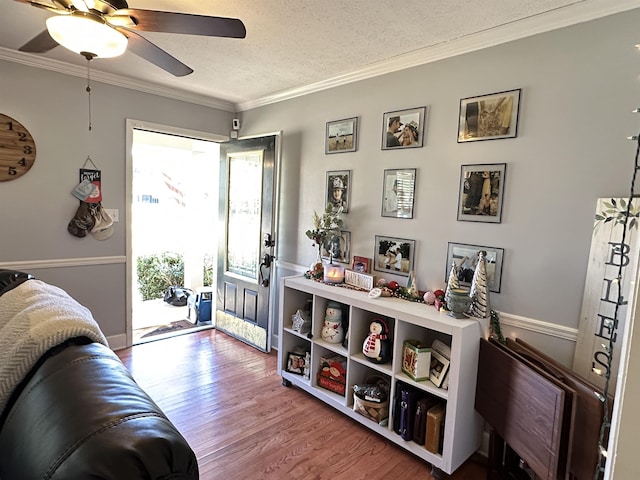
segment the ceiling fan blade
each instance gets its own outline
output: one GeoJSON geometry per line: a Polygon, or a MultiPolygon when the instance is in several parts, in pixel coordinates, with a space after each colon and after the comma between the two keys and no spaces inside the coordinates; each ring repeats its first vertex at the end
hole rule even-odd
{"type": "Polygon", "coordinates": [[[46,29],[34,37],[29,41],[20,47],[18,51],[33,53],[44,53],[50,50],[59,45],[50,35],[46,29]]]}
{"type": "Polygon", "coordinates": [[[53,5],[40,3],[40,2],[29,0],[14,0],[20,3],[23,3],[28,4],[32,6],[50,11],[56,13],[64,14],[65,13],[69,13],[64,10],[61,10],[53,5]]]}
{"type": "Polygon", "coordinates": [[[126,15],[134,19],[136,25],[131,27],[141,31],[173,33],[209,36],[239,38],[246,38],[246,29],[242,21],[238,19],[190,14],[136,9],[122,9],[115,12],[116,16],[126,15]]]}
{"type": "Polygon", "coordinates": [[[162,49],[138,34],[128,29],[122,28],[116,28],[128,37],[128,50],[146,60],[174,75],[179,77],[189,75],[193,70],[162,49]]]}

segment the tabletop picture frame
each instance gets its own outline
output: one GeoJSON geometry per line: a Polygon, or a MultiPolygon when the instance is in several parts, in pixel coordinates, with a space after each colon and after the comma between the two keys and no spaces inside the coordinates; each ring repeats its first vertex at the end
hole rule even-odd
{"type": "Polygon", "coordinates": [[[432,349],[431,352],[431,363],[430,367],[429,378],[436,387],[441,387],[444,379],[448,372],[450,361],[443,355],[436,351],[432,349]]]}
{"type": "Polygon", "coordinates": [[[326,123],[325,147],[325,154],[331,154],[353,152],[357,150],[357,134],[358,116],[350,118],[332,121],[326,123]]]}
{"type": "Polygon", "coordinates": [[[408,277],[410,273],[414,268],[416,240],[405,239],[393,237],[375,235],[375,241],[374,262],[373,269],[377,271],[399,275],[408,277]]]}
{"type": "Polygon", "coordinates": [[[357,272],[364,273],[370,273],[371,269],[371,264],[372,262],[370,258],[361,256],[353,255],[353,261],[351,269],[357,272]]]}
{"type": "Polygon", "coordinates": [[[487,285],[490,292],[500,293],[501,287],[501,277],[503,265],[504,249],[492,247],[448,242],[447,261],[445,271],[445,283],[448,279],[454,262],[456,264],[458,281],[461,286],[470,286],[475,272],[479,252],[484,250],[485,254],[487,281],[487,285]]]}
{"type": "Polygon", "coordinates": [[[407,219],[413,219],[415,187],[417,168],[409,169],[385,169],[383,177],[383,192],[381,214],[382,217],[389,217],[407,219]]]}
{"type": "Polygon", "coordinates": [[[515,89],[496,93],[460,99],[458,134],[457,142],[460,143],[511,138],[517,137],[521,89],[515,89]]]}
{"type": "Polygon", "coordinates": [[[381,146],[382,150],[387,150],[424,147],[424,128],[427,114],[425,106],[403,110],[398,110],[384,113],[383,118],[381,146]]]}
{"type": "Polygon", "coordinates": [[[504,200],[504,194],[506,175],[506,162],[496,164],[485,164],[461,165],[457,218],[458,221],[468,221],[488,223],[501,223],[504,200]]]}
{"type": "Polygon", "coordinates": [[[294,352],[289,352],[287,359],[286,371],[290,373],[302,376],[306,375],[305,374],[305,369],[308,368],[306,362],[305,354],[294,352]]]}

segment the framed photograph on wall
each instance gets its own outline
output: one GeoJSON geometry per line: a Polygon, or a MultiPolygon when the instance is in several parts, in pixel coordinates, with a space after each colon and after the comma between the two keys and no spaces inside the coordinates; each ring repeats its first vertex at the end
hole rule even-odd
{"type": "Polygon", "coordinates": [[[383,117],[382,140],[382,150],[410,148],[422,147],[424,143],[424,127],[426,120],[426,106],[404,110],[400,110],[384,113],[383,117]]]}
{"type": "Polygon", "coordinates": [[[350,263],[351,233],[348,231],[341,231],[340,235],[335,235],[325,241],[321,248],[321,255],[323,258],[342,263],[350,263]]]}
{"type": "Polygon", "coordinates": [[[349,209],[349,204],[351,181],[351,170],[343,170],[341,171],[326,171],[326,207],[331,206],[335,212],[339,207],[343,208],[343,213],[347,213],[349,209]]]}
{"type": "Polygon", "coordinates": [[[491,247],[456,243],[448,242],[447,262],[445,272],[445,282],[447,281],[454,262],[457,269],[457,277],[461,286],[470,286],[477,266],[479,251],[485,251],[487,282],[489,291],[499,293],[501,288],[501,276],[503,263],[504,249],[491,247]]]}
{"type": "Polygon", "coordinates": [[[380,236],[375,235],[374,270],[408,277],[410,272],[414,269],[415,240],[411,240],[392,237],[380,236]]]}
{"type": "Polygon", "coordinates": [[[458,143],[509,138],[515,138],[517,134],[521,88],[497,93],[461,99],[459,114],[458,143]]]}
{"type": "Polygon", "coordinates": [[[383,217],[389,217],[410,219],[413,218],[414,198],[416,175],[416,169],[388,169],[384,171],[383,183],[382,214],[383,217]]]}
{"type": "Polygon", "coordinates": [[[357,150],[357,117],[327,122],[326,125],[325,148],[325,154],[353,152],[357,150]]]}
{"type": "Polygon", "coordinates": [[[491,223],[501,223],[504,195],[506,168],[506,163],[488,164],[462,165],[460,178],[457,220],[491,223]]]}

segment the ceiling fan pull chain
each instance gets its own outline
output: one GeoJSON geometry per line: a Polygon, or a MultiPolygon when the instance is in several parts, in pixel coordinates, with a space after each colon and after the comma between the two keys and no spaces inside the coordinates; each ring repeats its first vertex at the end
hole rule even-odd
{"type": "Polygon", "coordinates": [[[91,109],[91,97],[90,74],[90,61],[91,59],[87,57],[87,84],[86,91],[88,94],[88,130],[90,131],[92,130],[91,109]]]}

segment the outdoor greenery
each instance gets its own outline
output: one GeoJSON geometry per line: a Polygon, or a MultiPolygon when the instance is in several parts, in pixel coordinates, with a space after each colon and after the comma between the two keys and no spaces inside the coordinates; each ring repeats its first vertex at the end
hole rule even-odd
{"type": "Polygon", "coordinates": [[[144,301],[148,300],[162,298],[168,287],[172,285],[183,285],[184,281],[184,264],[182,255],[171,252],[165,252],[160,254],[143,256],[138,257],[137,262],[137,267],[138,287],[144,301]]]}
{"type": "MultiPolygon", "coordinates": [[[[162,298],[168,287],[173,285],[180,286],[184,286],[184,263],[182,254],[172,252],[164,252],[160,254],[141,256],[137,258],[137,267],[138,287],[143,301],[162,298]]],[[[213,272],[213,257],[210,255],[206,255],[204,261],[204,285],[208,286],[212,285],[213,272]]]]}
{"type": "Polygon", "coordinates": [[[204,258],[204,262],[203,282],[203,286],[212,286],[213,278],[214,258],[211,254],[206,254],[204,258]]]}

